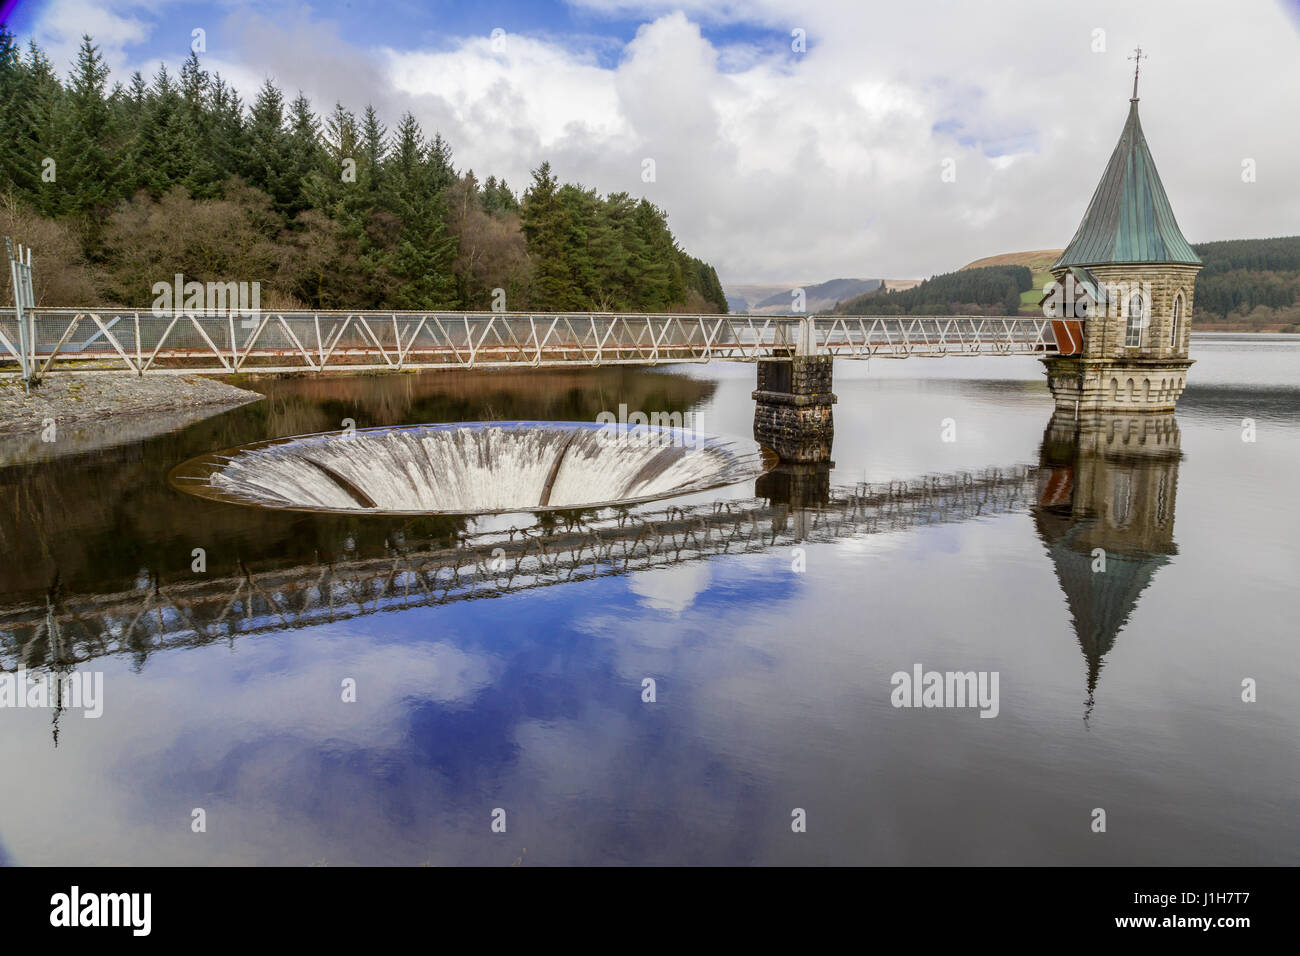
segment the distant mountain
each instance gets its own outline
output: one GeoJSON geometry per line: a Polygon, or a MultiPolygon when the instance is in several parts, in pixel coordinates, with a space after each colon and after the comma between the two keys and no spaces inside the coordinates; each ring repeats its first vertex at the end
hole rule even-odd
{"type": "MultiPolygon", "coordinates": [[[[874,290],[880,287],[882,280],[876,279],[852,279],[843,278],[830,280],[813,286],[805,286],[806,311],[815,312],[825,308],[833,307],[836,302],[854,297],[874,290]]],[[[791,288],[763,299],[754,306],[754,310],[783,309],[789,312],[793,299],[794,288],[791,288]]]]}
{"type": "Polygon", "coordinates": [[[731,311],[764,314],[787,314],[791,312],[794,301],[793,294],[796,288],[803,288],[805,298],[805,311],[811,314],[828,310],[841,301],[850,299],[879,288],[884,280],[876,279],[840,278],[816,284],[788,285],[747,285],[729,286],[724,289],[731,311]]]}

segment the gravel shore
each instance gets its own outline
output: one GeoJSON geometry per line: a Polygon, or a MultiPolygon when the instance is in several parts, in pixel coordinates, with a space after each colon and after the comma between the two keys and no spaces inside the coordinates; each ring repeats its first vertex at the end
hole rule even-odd
{"type": "MultiPolygon", "coordinates": [[[[162,374],[142,377],[109,373],[59,374],[55,372],[26,394],[21,381],[15,377],[0,378],[0,441],[7,446],[41,441],[41,434],[53,421],[55,442],[46,437],[44,444],[62,444],[64,438],[79,436],[78,446],[86,444],[85,439],[98,432],[101,440],[89,444],[116,444],[114,437],[126,434],[135,436],[143,427],[151,433],[177,428],[211,414],[264,398],[261,394],[201,376],[162,374]]],[[[7,447],[8,455],[0,455],[0,464],[12,462],[16,447],[7,447]]]]}

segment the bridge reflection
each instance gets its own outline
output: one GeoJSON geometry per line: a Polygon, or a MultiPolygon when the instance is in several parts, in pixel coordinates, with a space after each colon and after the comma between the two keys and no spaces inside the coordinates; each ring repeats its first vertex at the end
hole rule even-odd
{"type": "Polygon", "coordinates": [[[256,571],[215,579],[176,580],[118,593],[65,595],[52,591],[43,602],[0,607],[0,670],[70,667],[105,655],[130,654],[141,667],[151,653],[168,648],[197,646],[238,637],[397,610],[494,597],[518,591],[728,555],[752,554],[805,542],[817,542],[1024,510],[1034,501],[1036,470],[1027,466],[921,478],[914,481],[830,487],[828,466],[787,466],[760,479],[755,497],[653,509],[614,509],[546,514],[530,527],[457,534],[451,544],[411,549],[388,548],[383,554],[256,571]]]}
{"type": "Polygon", "coordinates": [[[0,671],[46,668],[61,673],[107,655],[130,655],[138,669],[156,652],[388,612],[490,598],[526,590],[731,555],[742,555],[1005,513],[1029,512],[1056,571],[1086,663],[1085,721],[1091,714],[1104,661],[1154,575],[1176,553],[1173,528],[1180,448],[1180,432],[1172,414],[1109,417],[1079,421],[1057,412],[1044,432],[1038,464],[880,484],[831,485],[829,465],[785,465],[758,478],[752,497],[678,505],[545,514],[529,526],[476,531],[462,523],[441,539],[410,547],[399,538],[346,550],[332,560],[243,569],[241,574],[162,581],[114,593],[65,594],[57,585],[43,599],[0,605],[0,671]]]}
{"type": "Polygon", "coordinates": [[[1086,661],[1085,722],[1092,713],[1100,673],[1120,631],[1127,625],[1140,597],[1158,571],[1177,553],[1173,533],[1181,433],[1172,413],[1153,415],[1103,416],[1076,421],[1071,414],[1059,412],[1052,416],[1041,445],[1038,504],[1034,509],[1035,524],[1055,568],[1072,617],[1073,626],[1086,661]]]}

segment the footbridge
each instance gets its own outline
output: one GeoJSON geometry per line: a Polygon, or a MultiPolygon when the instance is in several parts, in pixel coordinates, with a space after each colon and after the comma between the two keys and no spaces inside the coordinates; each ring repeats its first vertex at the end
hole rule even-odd
{"type": "Polygon", "coordinates": [[[9,371],[34,379],[53,371],[119,370],[134,374],[275,372],[634,365],[728,361],[752,362],[795,354],[850,359],[999,355],[1048,355],[1058,351],[1051,320],[1039,317],[921,316],[876,317],[582,313],[359,312],[263,311],[249,317],[230,312],[28,308],[0,311],[0,359],[9,371]]]}
{"type": "Polygon", "coordinates": [[[1061,322],[1039,317],[921,316],[878,317],[579,313],[327,312],[264,311],[246,317],[233,312],[76,309],[39,309],[21,302],[0,317],[0,372],[6,364],[29,384],[54,371],[120,371],[126,374],[196,373],[219,374],[347,371],[632,366],[723,361],[758,364],[754,436],[785,462],[828,462],[833,434],[833,362],[838,359],[1013,355],[1045,357],[1063,353],[1056,340],[1061,322]]]}

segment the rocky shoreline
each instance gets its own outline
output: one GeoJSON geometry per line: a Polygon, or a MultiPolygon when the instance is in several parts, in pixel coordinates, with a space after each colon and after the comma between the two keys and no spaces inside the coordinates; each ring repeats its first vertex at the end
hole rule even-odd
{"type": "Polygon", "coordinates": [[[227,409],[262,399],[263,395],[203,376],[162,374],[142,377],[117,373],[51,374],[27,394],[17,376],[0,379],[0,465],[66,451],[85,451],[172,430],[227,409]]]}

